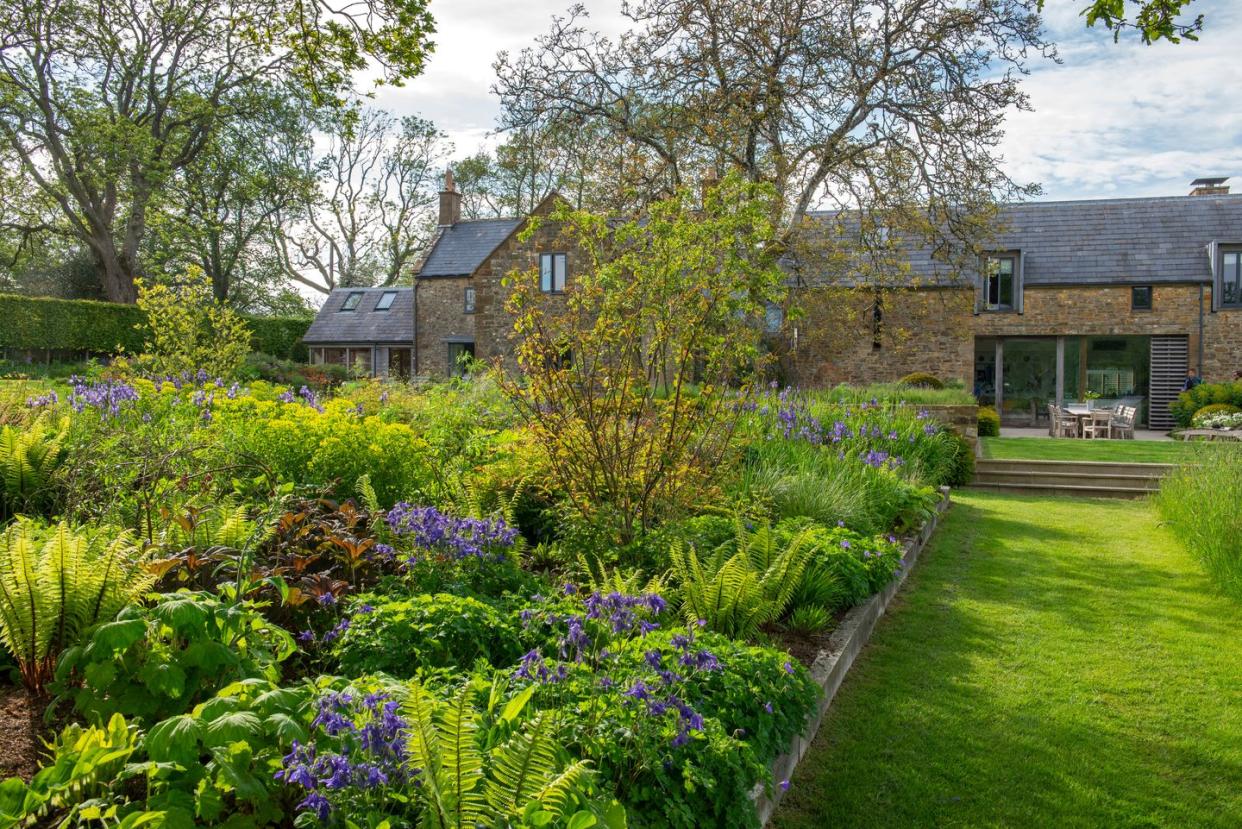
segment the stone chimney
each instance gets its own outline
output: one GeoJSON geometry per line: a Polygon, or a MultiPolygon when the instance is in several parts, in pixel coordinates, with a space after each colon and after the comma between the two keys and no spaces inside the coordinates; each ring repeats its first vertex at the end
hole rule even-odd
{"type": "Polygon", "coordinates": [[[439,219],[438,223],[440,227],[451,227],[460,221],[462,196],[455,188],[452,171],[450,167],[445,174],[444,188],[439,195],[439,219]]]}
{"type": "Polygon", "coordinates": [[[1192,189],[1189,196],[1208,196],[1227,195],[1230,191],[1230,187],[1224,183],[1229,177],[1216,177],[1212,178],[1198,178],[1191,183],[1192,189]]]}

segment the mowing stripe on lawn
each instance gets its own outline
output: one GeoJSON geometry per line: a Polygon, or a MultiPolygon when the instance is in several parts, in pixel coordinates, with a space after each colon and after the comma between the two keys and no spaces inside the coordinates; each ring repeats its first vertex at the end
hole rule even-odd
{"type": "Polygon", "coordinates": [[[1238,827],[1242,816],[1242,607],[1214,593],[1193,560],[1158,523],[1148,502],[1019,497],[958,491],[952,510],[839,692],[774,821],[776,827],[875,826],[1027,826],[1238,827]]]}

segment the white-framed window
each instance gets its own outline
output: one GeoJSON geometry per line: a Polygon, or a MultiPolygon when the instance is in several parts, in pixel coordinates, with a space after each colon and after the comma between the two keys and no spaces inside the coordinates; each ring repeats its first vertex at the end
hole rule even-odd
{"type": "Polygon", "coordinates": [[[476,290],[474,286],[469,286],[464,289],[464,314],[471,314],[475,313],[476,295],[476,290]]]}
{"type": "Polygon", "coordinates": [[[540,254],[540,290],[545,293],[563,293],[565,289],[567,266],[567,254],[562,252],[554,252],[540,254]]]}
{"type": "Polygon", "coordinates": [[[1016,296],[1019,289],[1017,276],[1018,268],[1018,256],[1013,254],[997,254],[988,256],[983,288],[984,292],[984,308],[989,311],[1005,311],[1014,310],[1016,306],[1016,296]]]}
{"type": "Polygon", "coordinates": [[[384,291],[381,295],[375,307],[375,311],[388,311],[392,306],[397,294],[397,291],[384,291]]]}
{"type": "Polygon", "coordinates": [[[340,309],[343,312],[351,312],[357,309],[363,296],[363,292],[357,291],[348,293],[340,309]]]}

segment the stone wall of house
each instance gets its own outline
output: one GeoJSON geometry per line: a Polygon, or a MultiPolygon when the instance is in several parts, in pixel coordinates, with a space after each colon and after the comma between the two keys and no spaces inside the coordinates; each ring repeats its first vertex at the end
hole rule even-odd
{"type": "MultiPolygon", "coordinates": [[[[828,294],[807,304],[807,316],[798,322],[798,347],[787,347],[780,361],[789,381],[808,386],[893,381],[913,371],[927,371],[945,380],[960,379],[971,387],[975,336],[1187,335],[1192,366],[1199,362],[1200,287],[1195,285],[1158,285],[1153,288],[1152,311],[1132,311],[1130,286],[1026,287],[1023,312],[973,312],[973,292],[965,289],[885,293],[880,348],[874,348],[870,305],[874,299],[854,293],[828,294]]],[[[1211,311],[1211,289],[1205,285],[1202,292],[1203,324],[1203,376],[1210,381],[1230,379],[1242,366],[1242,310],[1211,311]]]]}
{"type": "Polygon", "coordinates": [[[834,291],[830,289],[813,289],[810,295],[798,298],[806,313],[802,319],[790,323],[786,349],[779,362],[786,381],[799,385],[828,386],[843,383],[893,382],[914,371],[925,371],[945,380],[959,379],[969,384],[973,366],[973,341],[970,331],[973,303],[969,289],[944,289],[913,291],[887,291],[882,294],[878,346],[873,311],[875,295],[866,291],[834,291]]]}
{"type": "MultiPolygon", "coordinates": [[[[1211,313],[1205,313],[1203,377],[1210,382],[1218,382],[1232,379],[1237,371],[1242,371],[1242,309],[1229,309],[1211,313]]],[[[1192,361],[1197,353],[1192,351],[1192,361]]]]}
{"type": "MultiPolygon", "coordinates": [[[[540,254],[546,252],[566,252],[566,290],[572,290],[576,267],[581,260],[558,225],[547,222],[524,241],[519,240],[520,230],[499,247],[476,272],[474,280],[477,289],[475,322],[476,342],[476,356],[490,363],[498,359],[509,370],[515,369],[513,333],[514,317],[504,308],[510,289],[501,283],[512,273],[525,274],[537,271],[540,254]]],[[[557,302],[564,301],[561,296],[549,296],[546,301],[557,302]]],[[[545,212],[551,208],[551,202],[546,202],[540,209],[545,212]]]]}
{"type": "Polygon", "coordinates": [[[417,328],[417,374],[425,376],[445,377],[449,374],[448,355],[448,342],[453,339],[464,340],[476,340],[476,314],[465,314],[465,288],[473,283],[469,277],[431,277],[418,279],[417,290],[418,323],[417,328]]]}

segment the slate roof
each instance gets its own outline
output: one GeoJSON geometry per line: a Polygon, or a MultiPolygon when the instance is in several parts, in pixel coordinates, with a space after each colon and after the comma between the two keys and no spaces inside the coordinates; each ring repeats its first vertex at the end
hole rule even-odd
{"type": "Polygon", "coordinates": [[[521,220],[514,218],[463,221],[442,229],[431,251],[418,273],[419,278],[428,277],[470,276],[486,259],[520,224],[521,220]]]}
{"type": "MultiPolygon", "coordinates": [[[[987,247],[995,251],[1020,250],[1024,255],[1024,280],[1026,285],[1066,285],[1207,283],[1212,277],[1206,246],[1211,242],[1242,243],[1242,194],[1224,195],[1032,202],[1004,205],[997,219],[1001,229],[987,247]]],[[[912,247],[908,254],[912,277],[924,285],[944,281],[942,270],[925,247],[912,247]]],[[[828,221],[834,214],[811,214],[828,221]]],[[[815,283],[815,274],[803,274],[808,282],[815,283]]]]}
{"type": "Polygon", "coordinates": [[[397,343],[410,343],[413,339],[413,290],[409,287],[388,287],[384,288],[338,288],[331,292],[303,338],[307,344],[397,343]],[[386,311],[376,311],[375,307],[381,295],[389,291],[396,291],[396,296],[390,309],[386,311]],[[340,311],[349,294],[362,293],[363,297],[354,311],[340,311]]]}

